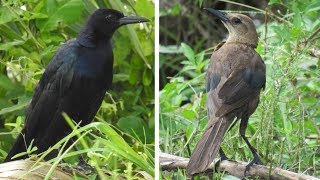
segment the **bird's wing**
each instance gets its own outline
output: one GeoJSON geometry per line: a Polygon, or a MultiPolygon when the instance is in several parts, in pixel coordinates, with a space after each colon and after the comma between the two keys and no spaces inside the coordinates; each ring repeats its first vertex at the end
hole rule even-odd
{"type": "Polygon", "coordinates": [[[265,73],[265,66],[261,58],[257,53],[248,61],[248,64],[244,66],[239,68],[235,68],[235,70],[228,76],[226,80],[222,85],[217,94],[218,98],[222,100],[222,105],[220,109],[216,113],[217,116],[220,116],[229,112],[236,108],[240,107],[251,99],[256,97],[259,93],[261,89],[265,87],[266,78],[265,73]]]}
{"type": "Polygon", "coordinates": [[[40,127],[46,127],[50,123],[51,119],[54,115],[56,110],[59,103],[59,97],[63,95],[64,91],[68,89],[72,82],[73,76],[73,72],[71,67],[73,63],[77,58],[77,43],[73,40],[66,43],[59,48],[51,61],[48,65],[37,86],[32,100],[27,110],[24,131],[26,134],[26,139],[31,142],[31,136],[33,139],[36,133],[41,135],[41,131],[45,131],[46,130],[40,127]]]}

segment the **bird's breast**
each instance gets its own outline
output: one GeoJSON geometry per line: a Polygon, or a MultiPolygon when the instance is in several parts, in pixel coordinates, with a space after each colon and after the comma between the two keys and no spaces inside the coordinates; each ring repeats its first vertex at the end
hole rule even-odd
{"type": "Polygon", "coordinates": [[[102,76],[112,76],[113,60],[113,55],[112,50],[110,51],[106,50],[90,51],[80,53],[78,58],[74,65],[74,67],[75,73],[80,74],[83,76],[95,78],[96,77],[98,78],[102,76]]]}

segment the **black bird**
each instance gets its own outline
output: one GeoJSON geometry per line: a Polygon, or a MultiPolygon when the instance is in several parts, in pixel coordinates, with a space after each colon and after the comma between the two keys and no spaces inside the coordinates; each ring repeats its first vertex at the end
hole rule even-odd
{"type": "Polygon", "coordinates": [[[212,53],[211,60],[207,71],[206,82],[208,117],[208,124],[202,136],[198,142],[190,158],[187,169],[187,175],[193,175],[205,171],[213,161],[219,151],[222,160],[227,159],[220,146],[225,133],[235,124],[235,120],[241,120],[239,132],[255,158],[246,166],[245,174],[253,164],[262,164],[255,150],[249,142],[245,134],[249,117],[253,114],[257,107],[259,102],[260,91],[264,89],[266,80],[265,69],[265,64],[255,49],[258,43],[258,36],[252,20],[247,16],[240,14],[225,14],[211,8],[206,8],[207,11],[220,19],[229,32],[229,36],[225,43],[217,50],[212,53]]]}
{"type": "MultiPolygon", "coordinates": [[[[111,86],[113,75],[113,54],[111,40],[113,33],[120,27],[124,25],[149,21],[148,19],[136,16],[125,16],[121,12],[111,9],[97,9],[90,17],[76,38],[68,41],[59,48],[50,62],[36,87],[31,103],[26,112],[26,118],[24,127],[7,156],[4,162],[11,161],[13,156],[19,153],[24,152],[34,138],[33,145],[38,148],[36,152],[38,154],[45,151],[71,132],[71,129],[62,116],[62,112],[66,113],[77,123],[81,122],[81,127],[91,122],[99,108],[106,92],[111,86]]],[[[51,153],[45,159],[51,159],[55,157],[56,153],[51,153]]],[[[24,159],[28,156],[23,156],[15,159],[24,159]]]]}

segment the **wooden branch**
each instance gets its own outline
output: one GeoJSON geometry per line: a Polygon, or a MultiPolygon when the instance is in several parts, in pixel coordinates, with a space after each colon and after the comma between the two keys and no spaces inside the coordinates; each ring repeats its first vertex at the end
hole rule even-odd
{"type": "MultiPolygon", "coordinates": [[[[318,178],[303,174],[299,173],[295,173],[290,171],[284,170],[280,168],[275,167],[270,170],[270,167],[265,166],[261,165],[253,165],[250,169],[246,174],[246,176],[260,176],[261,178],[272,179],[298,180],[319,180],[318,178]]],[[[162,170],[174,170],[179,168],[182,169],[186,169],[189,159],[187,158],[177,156],[165,153],[160,153],[159,157],[160,159],[160,165],[162,168],[162,170]]],[[[247,164],[248,163],[242,162],[231,161],[225,160],[220,163],[220,165],[219,169],[222,171],[226,171],[232,175],[241,178],[245,177],[244,176],[244,171],[247,164]]],[[[214,169],[214,162],[210,165],[210,169],[213,169],[214,169]]],[[[211,170],[211,174],[213,171],[211,170]]],[[[209,172],[204,172],[207,173],[209,172]]]]}
{"type": "MultiPolygon", "coordinates": [[[[39,162],[35,165],[35,161],[25,160],[15,160],[17,161],[13,161],[0,164],[0,179],[44,179],[49,171],[51,167],[51,164],[44,162],[39,162]]],[[[53,179],[58,179],[71,180],[73,179],[71,175],[63,171],[59,168],[56,168],[52,174],[50,178],[53,179]]]]}

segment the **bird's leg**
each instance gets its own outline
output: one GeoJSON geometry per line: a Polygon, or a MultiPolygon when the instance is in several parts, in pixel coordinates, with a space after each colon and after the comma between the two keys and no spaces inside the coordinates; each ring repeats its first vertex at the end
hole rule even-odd
{"type": "MultiPolygon", "coordinates": [[[[220,158],[220,160],[218,161],[222,162],[224,160],[229,160],[229,159],[224,152],[220,146],[219,152],[220,158]]],[[[228,130],[228,132],[234,127],[237,122],[238,119],[234,121],[231,126],[228,130]]]]}
{"type": "MultiPolygon", "coordinates": [[[[219,152],[220,158],[215,164],[215,170],[217,173],[217,168],[220,164],[221,162],[225,160],[229,160],[229,159],[226,155],[221,147],[220,146],[219,152]]],[[[237,121],[236,119],[232,124],[230,128],[229,127],[228,132],[234,127],[237,121]]]]}
{"type": "MultiPolygon", "coordinates": [[[[83,155],[84,154],[79,154],[78,157],[78,163],[75,168],[76,169],[83,172],[93,172],[95,171],[94,167],[93,167],[87,163],[83,155]]],[[[70,147],[76,140],[76,138],[71,138],[71,139],[68,143],[70,144],[66,146],[70,147]]],[[[75,151],[79,151],[79,150],[77,146],[73,146],[73,148],[75,151]]]]}
{"type": "Polygon", "coordinates": [[[249,172],[250,167],[254,164],[262,164],[262,163],[257,153],[256,152],[255,148],[253,147],[252,146],[249,142],[246,136],[245,137],[245,133],[247,126],[248,121],[248,117],[241,119],[240,125],[240,129],[239,131],[241,136],[244,140],[248,146],[250,150],[253,155],[254,159],[246,166],[244,174],[245,175],[248,170],[249,172]]]}
{"type": "Polygon", "coordinates": [[[224,152],[220,146],[219,152],[220,156],[220,161],[227,160],[229,159],[224,152]]]}
{"type": "Polygon", "coordinates": [[[82,154],[81,153],[78,157],[79,162],[78,163],[76,167],[76,169],[84,172],[87,173],[95,172],[95,171],[94,167],[93,167],[86,162],[82,154]]]}
{"type": "Polygon", "coordinates": [[[221,162],[225,160],[229,160],[228,159],[221,147],[220,146],[219,152],[220,158],[215,164],[214,169],[215,167],[215,172],[218,172],[218,168],[221,162]]]}
{"type": "MultiPolygon", "coordinates": [[[[220,161],[229,160],[229,159],[224,152],[220,146],[219,153],[220,157],[220,161]]],[[[228,132],[232,129],[237,122],[239,120],[235,120],[231,125],[231,126],[228,130],[228,132]]]]}

